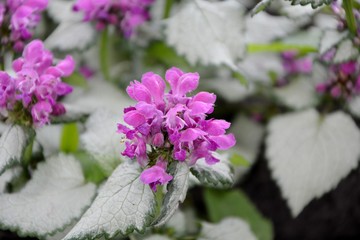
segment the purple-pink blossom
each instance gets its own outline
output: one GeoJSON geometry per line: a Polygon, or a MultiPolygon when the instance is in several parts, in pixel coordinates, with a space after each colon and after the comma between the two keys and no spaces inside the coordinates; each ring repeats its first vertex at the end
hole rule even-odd
{"type": "Polygon", "coordinates": [[[66,95],[72,92],[72,87],[61,81],[62,77],[70,76],[74,70],[75,66],[75,62],[71,56],[66,56],[65,59],[58,61],[56,65],[53,64],[54,60],[52,53],[45,48],[43,42],[39,40],[34,40],[26,46],[21,57],[13,61],[13,69],[15,72],[15,76],[11,76],[4,71],[0,71],[0,109],[7,112],[7,116],[11,121],[23,124],[37,126],[41,126],[50,122],[50,117],[64,114],[65,110],[64,106],[58,102],[58,98],[66,95]]]}
{"type": "Polygon", "coordinates": [[[40,21],[41,17],[41,12],[45,10],[48,4],[48,0],[7,0],[0,3],[0,29],[4,29],[0,37],[0,42],[3,47],[12,47],[15,51],[20,52],[22,51],[26,41],[30,40],[32,38],[33,30],[37,25],[40,21]]]}
{"type": "Polygon", "coordinates": [[[77,0],[73,8],[74,11],[79,11],[83,12],[84,16],[83,21],[94,21],[98,30],[102,30],[108,25],[113,25],[122,31],[125,37],[127,38],[131,37],[137,27],[150,19],[148,10],[149,6],[153,3],[154,0],[77,0]]]}
{"type": "Polygon", "coordinates": [[[122,155],[136,159],[140,165],[148,168],[143,172],[141,180],[146,184],[150,184],[153,190],[159,184],[164,184],[171,180],[166,171],[167,163],[174,161],[184,161],[190,166],[195,165],[198,159],[203,158],[210,165],[220,161],[212,154],[217,150],[225,150],[231,148],[236,142],[234,134],[226,134],[226,129],[230,128],[230,123],[224,120],[206,119],[207,115],[213,112],[216,95],[208,92],[200,92],[191,97],[187,95],[198,87],[200,77],[198,73],[185,73],[179,69],[174,67],[166,71],[165,77],[171,88],[169,92],[165,93],[166,84],[162,77],[151,72],[145,73],[142,77],[141,82],[134,80],[126,89],[129,96],[136,101],[136,105],[124,109],[124,120],[130,127],[118,123],[118,132],[124,134],[127,140],[122,155]]]}
{"type": "Polygon", "coordinates": [[[351,60],[340,64],[336,64],[330,65],[329,70],[329,75],[328,79],[324,82],[316,85],[316,90],[318,93],[327,94],[336,99],[340,99],[341,98],[346,100],[352,98],[360,93],[360,69],[358,64],[356,60],[351,60]]]}

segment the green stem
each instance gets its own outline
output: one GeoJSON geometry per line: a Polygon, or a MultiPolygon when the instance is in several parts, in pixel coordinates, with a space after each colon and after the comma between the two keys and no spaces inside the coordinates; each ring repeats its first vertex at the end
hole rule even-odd
{"type": "Polygon", "coordinates": [[[5,69],[5,62],[4,57],[0,51],[1,56],[0,54],[0,71],[4,71],[5,69]]]}
{"type": "Polygon", "coordinates": [[[100,58],[100,67],[105,79],[109,81],[110,80],[109,61],[109,48],[108,43],[109,45],[109,34],[108,27],[106,27],[103,31],[101,35],[100,42],[100,50],[99,54],[100,58]]]}
{"type": "Polygon", "coordinates": [[[23,157],[23,162],[25,166],[29,165],[31,161],[32,156],[32,152],[33,148],[34,138],[31,138],[29,141],[29,143],[25,149],[23,157]]]}
{"type": "Polygon", "coordinates": [[[353,0],[344,0],[343,3],[343,8],[344,8],[346,13],[346,17],[347,25],[351,33],[355,35],[357,30],[356,21],[353,12],[353,0]]]}
{"type": "Polygon", "coordinates": [[[171,8],[173,3],[173,0],[166,0],[165,6],[164,8],[163,19],[165,19],[169,17],[170,15],[171,8]]]}

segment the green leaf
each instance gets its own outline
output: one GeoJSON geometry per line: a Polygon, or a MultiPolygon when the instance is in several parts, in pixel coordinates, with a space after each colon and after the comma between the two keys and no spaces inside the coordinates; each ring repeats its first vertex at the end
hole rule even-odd
{"type": "Polygon", "coordinates": [[[301,55],[312,52],[317,52],[316,48],[312,46],[303,45],[287,44],[279,42],[272,42],[274,43],[266,44],[248,44],[247,49],[248,53],[267,52],[277,52],[292,51],[290,50],[296,51],[301,55]]]}
{"type": "Polygon", "coordinates": [[[250,165],[249,161],[244,158],[243,156],[236,153],[235,153],[230,157],[230,161],[232,165],[233,164],[236,167],[249,167],[250,165]]]}
{"type": "Polygon", "coordinates": [[[151,61],[157,61],[167,66],[167,67],[176,66],[185,69],[191,69],[191,68],[187,61],[182,57],[178,55],[177,54],[174,49],[168,46],[163,42],[159,41],[156,41],[151,43],[147,50],[146,57],[146,61],[150,62],[151,61]]]}
{"type": "Polygon", "coordinates": [[[269,6],[272,0],[263,0],[257,4],[251,11],[251,16],[253,16],[262,11],[269,6]]]}
{"type": "Polygon", "coordinates": [[[33,129],[17,125],[7,126],[0,139],[0,175],[8,168],[14,165],[20,164],[23,160],[23,156],[25,152],[26,147],[32,142],[35,135],[35,133],[33,129]]]}
{"type": "Polygon", "coordinates": [[[110,67],[109,60],[109,33],[108,28],[106,28],[102,31],[100,41],[100,54],[99,52],[100,58],[100,68],[102,72],[104,77],[106,80],[110,80],[110,74],[109,65],[110,67]]]}
{"type": "MultiPolygon", "coordinates": [[[[302,5],[306,5],[311,4],[312,8],[314,8],[314,9],[324,4],[328,4],[327,5],[331,4],[334,0],[288,0],[286,1],[291,1],[292,3],[290,4],[294,5],[298,5],[298,4],[302,5]]],[[[349,1],[353,1],[351,0],[349,0],[349,1]]],[[[346,0],[344,0],[346,1],[348,1],[346,0]]]]}
{"type": "Polygon", "coordinates": [[[84,88],[88,86],[87,81],[83,75],[82,75],[78,72],[74,72],[71,76],[64,78],[62,78],[63,82],[67,83],[73,86],[83,87],[84,88]]]}
{"type": "Polygon", "coordinates": [[[233,72],[233,74],[232,74],[234,78],[239,80],[241,84],[247,87],[249,86],[249,84],[245,77],[241,74],[238,72],[233,72]]]}
{"type": "Polygon", "coordinates": [[[227,191],[218,190],[212,189],[205,189],[204,198],[207,210],[210,220],[214,222],[218,222],[224,218],[230,216],[239,217],[243,219],[248,222],[252,230],[259,240],[271,240],[273,237],[273,232],[272,223],[261,215],[253,204],[243,192],[239,190],[227,191]]]}
{"type": "Polygon", "coordinates": [[[60,149],[62,152],[69,153],[74,153],[78,150],[79,140],[79,133],[77,125],[77,123],[68,123],[70,124],[65,124],[63,127],[60,145],[60,149]]]}
{"type": "Polygon", "coordinates": [[[75,158],[80,161],[83,170],[84,176],[87,182],[92,182],[98,184],[108,177],[105,172],[97,161],[88,153],[84,151],[79,151],[74,154],[75,158]]]}

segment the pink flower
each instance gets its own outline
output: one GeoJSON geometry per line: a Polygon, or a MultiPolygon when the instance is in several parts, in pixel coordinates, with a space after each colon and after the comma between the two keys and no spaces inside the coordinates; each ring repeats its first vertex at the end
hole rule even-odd
{"type": "Polygon", "coordinates": [[[166,173],[166,162],[161,159],[157,161],[156,165],[153,166],[143,171],[140,176],[140,180],[145,184],[149,184],[152,190],[156,192],[157,188],[157,185],[162,185],[167,183],[173,179],[174,178],[170,175],[166,173]]]}
{"type": "Polygon", "coordinates": [[[145,22],[149,19],[148,7],[152,4],[154,0],[86,0],[78,0],[73,7],[73,11],[80,11],[84,13],[83,21],[95,21],[97,30],[103,30],[107,25],[114,25],[120,29],[125,37],[129,38],[133,35],[134,31],[137,27],[145,22]]]}
{"type": "Polygon", "coordinates": [[[329,78],[325,81],[316,85],[316,91],[321,94],[325,94],[335,99],[341,99],[348,100],[353,97],[358,95],[360,92],[360,69],[357,62],[351,59],[350,61],[339,64],[334,64],[329,66],[329,78]]]}
{"type": "Polygon", "coordinates": [[[0,3],[0,29],[4,25],[10,29],[10,32],[0,37],[0,43],[5,44],[11,43],[10,44],[15,51],[21,52],[24,46],[24,42],[31,39],[33,30],[40,21],[42,11],[45,10],[48,4],[48,0],[9,0],[4,3],[0,3]]]}
{"type": "Polygon", "coordinates": [[[136,81],[132,82],[126,90],[130,97],[138,102],[134,107],[129,107],[124,110],[124,121],[133,128],[118,124],[118,133],[125,134],[127,141],[122,155],[136,159],[142,167],[151,166],[144,171],[143,182],[150,185],[153,189],[159,184],[163,184],[170,179],[166,171],[166,164],[158,162],[184,161],[190,165],[195,165],[198,159],[203,158],[209,164],[214,164],[220,161],[213,156],[213,152],[218,149],[223,150],[231,148],[236,142],[235,137],[231,134],[226,134],[226,129],[230,128],[230,123],[224,120],[210,119],[206,121],[206,115],[213,112],[216,95],[208,92],[200,92],[191,97],[186,95],[195,90],[199,83],[199,73],[184,73],[179,69],[173,67],[166,72],[166,80],[169,82],[171,89],[168,93],[164,93],[165,89],[165,82],[160,76],[151,72],[147,73],[142,76],[141,82],[136,81]],[[146,151],[151,148],[151,152],[146,151]]]}
{"type": "Polygon", "coordinates": [[[49,117],[52,111],[52,105],[45,101],[42,101],[37,103],[32,107],[31,112],[32,117],[35,125],[36,126],[40,127],[48,123],[49,123],[49,117]]]}
{"type": "MultiPolygon", "coordinates": [[[[22,57],[15,60],[12,65],[17,76],[11,78],[7,73],[0,71],[0,108],[9,112],[16,111],[22,111],[29,114],[24,116],[24,119],[13,119],[11,120],[25,124],[32,123],[35,127],[39,127],[50,122],[50,117],[64,114],[65,110],[64,106],[58,102],[58,97],[67,95],[72,92],[72,87],[61,81],[61,77],[70,76],[74,70],[75,63],[72,57],[68,56],[63,60],[59,61],[57,65],[53,66],[53,58],[52,53],[44,48],[44,44],[39,40],[34,40],[25,47],[22,57]],[[15,104],[20,104],[21,108],[14,108],[15,104]]],[[[36,1],[28,1],[29,4],[34,4],[42,1],[38,0],[36,1]]],[[[12,114],[15,116],[18,114],[12,114]]]]}

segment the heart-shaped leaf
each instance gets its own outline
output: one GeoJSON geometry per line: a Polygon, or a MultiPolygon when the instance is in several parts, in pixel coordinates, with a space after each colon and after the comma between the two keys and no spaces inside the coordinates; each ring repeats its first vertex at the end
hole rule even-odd
{"type": "Polygon", "coordinates": [[[293,216],[297,216],[302,210],[312,199],[320,197],[325,193],[336,187],[340,180],[348,175],[350,171],[357,166],[360,153],[360,132],[351,117],[342,112],[336,112],[326,116],[322,116],[314,109],[304,111],[280,116],[273,119],[268,126],[269,133],[266,142],[267,145],[266,154],[273,177],[277,182],[281,190],[282,194],[287,201],[293,216]]]}

